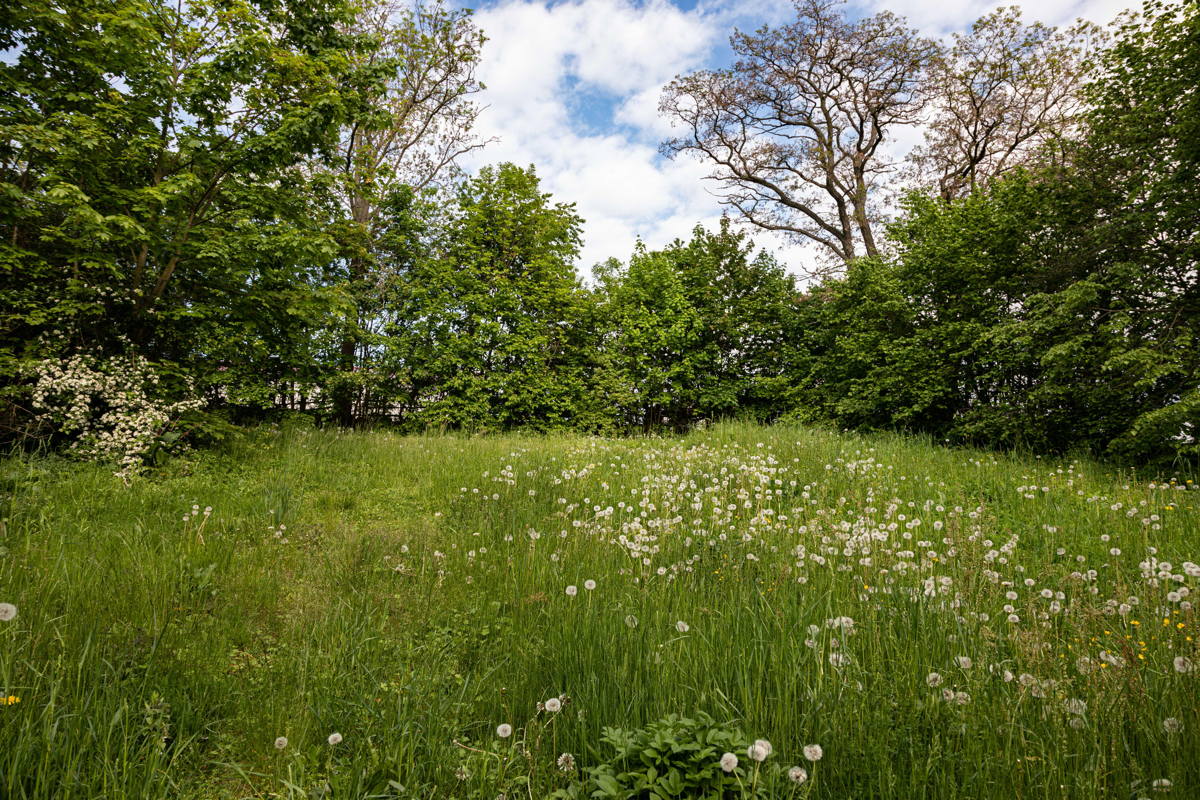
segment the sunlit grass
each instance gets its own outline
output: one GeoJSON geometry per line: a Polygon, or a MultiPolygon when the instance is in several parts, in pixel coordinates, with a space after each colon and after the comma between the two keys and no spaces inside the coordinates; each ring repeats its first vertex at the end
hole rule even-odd
{"type": "Polygon", "coordinates": [[[1200,571],[1200,494],[1185,482],[1117,474],[1093,465],[946,450],[912,439],[842,435],[800,428],[726,425],[678,439],[604,440],[581,437],[407,438],[387,434],[260,430],[221,452],[177,462],[126,489],[105,469],[34,458],[3,461],[0,599],[19,611],[0,627],[0,695],[20,700],[0,707],[0,797],[99,797],[545,797],[609,755],[599,736],[606,725],[634,729],[671,714],[705,714],[774,744],[769,763],[809,769],[796,797],[1078,798],[1154,796],[1169,784],[1174,797],[1200,794],[1200,698],[1193,607],[1200,571]],[[538,703],[565,696],[561,711],[537,711],[538,703]],[[556,763],[569,752],[580,769],[566,774],[556,763]],[[815,764],[801,750],[812,743],[825,751],[815,764]]]}

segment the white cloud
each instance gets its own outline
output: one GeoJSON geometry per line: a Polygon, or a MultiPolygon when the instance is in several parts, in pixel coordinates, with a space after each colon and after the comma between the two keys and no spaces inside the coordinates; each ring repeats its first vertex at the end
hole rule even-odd
{"type": "MultiPolygon", "coordinates": [[[[765,22],[780,25],[792,17],[790,4],[769,0],[710,0],[687,12],[662,0],[572,0],[550,3],[527,0],[505,0],[477,11],[476,20],[488,37],[479,74],[488,88],[480,98],[486,106],[477,132],[500,141],[471,156],[467,168],[503,161],[535,165],[546,189],[559,201],[574,202],[586,222],[579,268],[585,273],[595,263],[612,256],[626,260],[639,236],[652,248],[689,235],[696,223],[716,224],[722,209],[703,178],[708,168],[690,159],[665,160],[657,152],[658,143],[671,134],[668,122],[657,115],[661,87],[675,75],[718,65],[734,26],[752,30],[765,22]]],[[[854,3],[853,10],[868,14],[885,7],[904,16],[930,36],[965,29],[975,18],[1006,2],[927,3],[923,0],[868,0],[854,3]]],[[[1129,0],[1047,0],[1024,4],[1026,19],[1061,25],[1081,16],[1107,23],[1129,0]]],[[[812,249],[760,233],[755,240],[775,251],[797,271],[813,259],[812,249]]]]}

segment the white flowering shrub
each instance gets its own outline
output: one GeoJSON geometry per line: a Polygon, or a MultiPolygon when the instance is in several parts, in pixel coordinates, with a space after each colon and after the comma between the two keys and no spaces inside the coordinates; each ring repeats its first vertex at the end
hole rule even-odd
{"type": "Polygon", "coordinates": [[[72,438],[71,451],[81,458],[117,464],[117,477],[127,479],[144,467],[146,458],[163,439],[171,424],[182,413],[200,408],[204,402],[194,398],[172,401],[165,396],[160,377],[149,360],[133,354],[108,359],[79,354],[65,360],[49,359],[38,362],[32,400],[35,411],[58,432],[72,438]]]}

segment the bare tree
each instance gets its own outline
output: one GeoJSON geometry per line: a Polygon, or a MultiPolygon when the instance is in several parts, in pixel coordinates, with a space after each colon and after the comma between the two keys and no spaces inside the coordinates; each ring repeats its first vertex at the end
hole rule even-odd
{"type": "Polygon", "coordinates": [[[874,230],[879,214],[878,179],[897,164],[884,147],[891,128],[915,123],[923,106],[922,75],[936,52],[936,45],[906,27],[903,20],[887,11],[852,23],[832,0],[797,0],[797,20],[776,30],[765,26],[752,34],[735,32],[730,44],[738,58],[731,68],[679,76],[664,89],[659,110],[684,132],[662,144],[664,154],[692,153],[714,168],[709,177],[718,185],[718,195],[754,225],[820,244],[839,264],[879,250],[874,230]]]}
{"type": "Polygon", "coordinates": [[[911,154],[920,181],[936,187],[946,200],[963,194],[1016,167],[1056,156],[1056,145],[1072,135],[1085,104],[1082,92],[1095,48],[1102,43],[1102,33],[1096,25],[1082,21],[1062,31],[1038,23],[1024,25],[1018,7],[1000,8],[976,21],[968,34],[955,33],[952,44],[936,58],[929,73],[930,115],[925,134],[925,143],[911,154]]]}
{"type": "Polygon", "coordinates": [[[413,6],[403,0],[366,0],[357,20],[357,31],[377,41],[368,59],[387,74],[376,96],[370,98],[372,109],[346,130],[341,143],[341,161],[346,196],[353,222],[370,227],[374,217],[375,201],[400,183],[420,190],[447,176],[459,157],[486,144],[472,132],[480,109],[469,98],[483,88],[474,75],[485,38],[467,11],[447,9],[440,0],[413,6]]]}

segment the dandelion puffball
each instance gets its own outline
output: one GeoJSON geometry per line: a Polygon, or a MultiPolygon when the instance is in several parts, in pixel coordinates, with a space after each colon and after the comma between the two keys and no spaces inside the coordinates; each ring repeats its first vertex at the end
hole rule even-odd
{"type": "Polygon", "coordinates": [[[803,752],[806,759],[812,762],[819,761],[823,756],[823,748],[818,744],[804,746],[803,752]]]}
{"type": "Polygon", "coordinates": [[[736,755],[730,752],[724,753],[719,762],[722,770],[728,773],[734,771],[738,765],[738,759],[736,755]]]}
{"type": "Polygon", "coordinates": [[[772,753],[772,747],[768,740],[763,739],[759,739],[747,748],[747,754],[750,759],[760,762],[764,761],[772,753]]]}
{"type": "Polygon", "coordinates": [[[496,729],[496,735],[501,738],[507,738],[512,735],[513,730],[510,724],[505,723],[499,725],[496,729]]]}
{"type": "Polygon", "coordinates": [[[10,603],[0,603],[0,621],[7,622],[15,618],[17,614],[17,607],[10,603]]]}
{"type": "Polygon", "coordinates": [[[568,596],[576,596],[578,590],[575,585],[567,585],[565,592],[568,596]]]}
{"type": "Polygon", "coordinates": [[[807,781],[808,777],[807,771],[803,768],[798,766],[794,766],[788,770],[787,775],[791,781],[797,784],[801,784],[807,781]]]}
{"type": "Polygon", "coordinates": [[[1181,673],[1186,673],[1191,672],[1194,668],[1194,663],[1190,658],[1183,656],[1178,656],[1173,659],[1173,665],[1176,672],[1181,673]]]}
{"type": "Polygon", "coordinates": [[[931,672],[927,676],[925,680],[928,686],[932,688],[938,687],[942,684],[943,680],[942,676],[936,672],[931,672]]]}
{"type": "Polygon", "coordinates": [[[681,620],[677,621],[675,626],[678,632],[682,634],[689,632],[689,624],[681,620]]]}
{"type": "Polygon", "coordinates": [[[561,701],[557,698],[553,698],[553,697],[544,702],[544,706],[545,710],[552,713],[558,713],[561,709],[561,701]]]}
{"type": "Polygon", "coordinates": [[[329,735],[327,740],[329,745],[337,745],[343,741],[343,736],[338,732],[334,732],[329,735]]]}
{"type": "Polygon", "coordinates": [[[279,750],[285,749],[288,745],[288,740],[285,736],[280,736],[275,739],[274,743],[274,747],[279,750]]]}
{"type": "Polygon", "coordinates": [[[590,579],[585,581],[583,585],[586,590],[591,591],[595,589],[597,585],[595,580],[590,579]]]}

